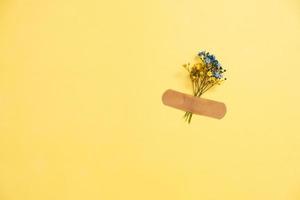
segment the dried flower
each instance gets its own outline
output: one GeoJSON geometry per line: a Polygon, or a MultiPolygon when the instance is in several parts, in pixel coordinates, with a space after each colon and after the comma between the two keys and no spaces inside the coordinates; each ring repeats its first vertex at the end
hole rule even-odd
{"type": "MultiPolygon", "coordinates": [[[[200,51],[202,52],[199,52],[197,58],[198,56],[197,62],[191,65],[190,63],[184,64],[183,66],[189,73],[193,88],[193,94],[195,97],[199,97],[204,93],[214,86],[221,83],[226,80],[223,75],[223,73],[227,71],[221,66],[221,65],[214,55],[210,54],[210,53],[205,51],[200,51]]],[[[184,116],[185,120],[189,123],[191,122],[192,114],[194,114],[190,112],[186,112],[184,116]]]]}

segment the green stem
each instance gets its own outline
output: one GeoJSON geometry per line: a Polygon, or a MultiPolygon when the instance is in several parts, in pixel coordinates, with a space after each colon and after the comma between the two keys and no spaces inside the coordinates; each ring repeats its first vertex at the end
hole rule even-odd
{"type": "Polygon", "coordinates": [[[193,113],[190,113],[188,120],[189,125],[190,124],[193,113]]]}

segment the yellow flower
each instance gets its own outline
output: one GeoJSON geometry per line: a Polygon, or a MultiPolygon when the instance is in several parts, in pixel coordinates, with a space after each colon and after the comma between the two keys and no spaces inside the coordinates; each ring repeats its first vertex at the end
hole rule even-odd
{"type": "Polygon", "coordinates": [[[196,63],[195,66],[197,70],[200,70],[201,68],[201,64],[200,63],[196,63]]]}
{"type": "Polygon", "coordinates": [[[208,76],[212,76],[212,72],[210,71],[208,71],[207,74],[208,76]]]}

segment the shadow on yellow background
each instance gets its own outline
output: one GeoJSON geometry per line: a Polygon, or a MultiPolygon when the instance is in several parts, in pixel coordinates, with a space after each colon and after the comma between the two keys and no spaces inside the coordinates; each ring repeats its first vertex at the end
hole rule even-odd
{"type": "Polygon", "coordinates": [[[207,200],[244,199],[296,200],[300,198],[300,107],[299,80],[300,30],[299,3],[291,0],[203,1],[190,0],[116,1],[85,1],[57,0],[49,1],[27,0],[0,1],[0,200],[76,199],[131,200],[138,199],[207,200]],[[168,88],[190,93],[192,88],[188,83],[187,75],[181,65],[189,61],[200,50],[207,50],[215,54],[228,71],[226,83],[205,94],[205,98],[226,102],[229,111],[223,120],[215,120],[195,115],[190,126],[183,121],[183,112],[162,105],[160,96],[168,88]]]}

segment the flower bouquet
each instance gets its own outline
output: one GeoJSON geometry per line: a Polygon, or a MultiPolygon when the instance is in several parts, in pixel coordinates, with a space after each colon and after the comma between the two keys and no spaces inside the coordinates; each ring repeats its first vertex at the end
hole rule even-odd
{"type": "MultiPolygon", "coordinates": [[[[213,87],[213,86],[221,84],[222,82],[226,80],[227,79],[223,77],[223,73],[226,72],[226,71],[215,57],[215,56],[205,51],[203,51],[198,53],[196,60],[197,61],[193,64],[187,63],[189,64],[184,64],[183,67],[189,72],[189,76],[191,81],[193,90],[193,94],[195,97],[199,97],[204,93],[213,87]]],[[[193,113],[188,111],[184,114],[184,119],[190,124],[191,120],[193,113]]]]}

